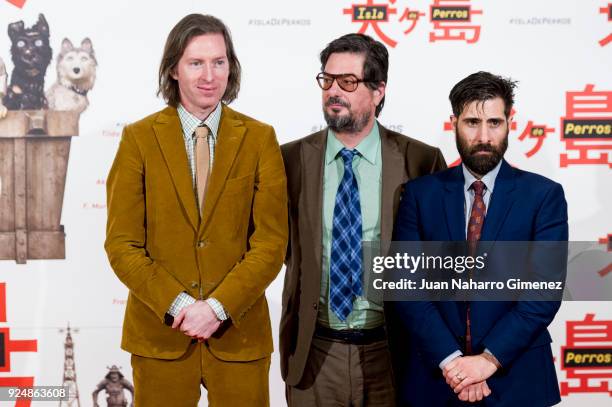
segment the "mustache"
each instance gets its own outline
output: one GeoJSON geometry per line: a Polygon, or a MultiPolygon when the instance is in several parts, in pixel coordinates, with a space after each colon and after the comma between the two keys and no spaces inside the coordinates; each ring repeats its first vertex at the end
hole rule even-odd
{"type": "Polygon", "coordinates": [[[491,152],[495,153],[496,149],[490,144],[478,144],[474,146],[469,150],[469,154],[474,154],[480,152],[491,152]]]}
{"type": "Polygon", "coordinates": [[[350,108],[351,104],[343,100],[338,97],[332,97],[334,96],[330,97],[329,97],[325,104],[326,108],[327,107],[333,104],[338,104],[343,106],[347,108],[350,108]]]}

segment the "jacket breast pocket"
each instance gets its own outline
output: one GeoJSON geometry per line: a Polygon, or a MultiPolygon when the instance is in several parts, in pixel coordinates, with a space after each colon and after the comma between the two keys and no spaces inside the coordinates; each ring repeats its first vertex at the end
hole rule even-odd
{"type": "Polygon", "coordinates": [[[223,191],[223,195],[227,195],[245,193],[251,192],[252,193],[254,181],[254,174],[249,174],[249,175],[233,178],[227,179],[223,191]]]}
{"type": "Polygon", "coordinates": [[[216,209],[219,216],[218,220],[222,221],[225,224],[223,228],[226,232],[228,238],[233,239],[237,238],[240,234],[245,234],[248,228],[254,192],[254,175],[250,174],[242,177],[227,179],[216,209]]]}

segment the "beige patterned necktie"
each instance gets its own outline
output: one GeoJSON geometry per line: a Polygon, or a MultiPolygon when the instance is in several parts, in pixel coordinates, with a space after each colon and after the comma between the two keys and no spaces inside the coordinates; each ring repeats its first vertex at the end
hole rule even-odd
{"type": "Polygon", "coordinates": [[[209,130],[206,126],[201,126],[196,128],[195,133],[195,150],[196,172],[196,184],[199,209],[201,215],[203,209],[210,164],[210,155],[208,142],[209,130]]]}

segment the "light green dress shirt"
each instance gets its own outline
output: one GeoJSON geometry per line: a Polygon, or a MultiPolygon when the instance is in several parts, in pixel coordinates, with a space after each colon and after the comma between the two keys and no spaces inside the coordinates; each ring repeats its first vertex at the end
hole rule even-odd
{"type": "MultiPolygon", "coordinates": [[[[336,137],[334,131],[328,130],[323,181],[322,246],[322,276],[318,322],[324,326],[336,329],[369,329],[377,327],[384,323],[384,318],[382,305],[373,303],[360,296],[354,299],[352,311],[343,323],[329,307],[329,281],[331,249],[335,200],[338,188],[344,174],[344,165],[343,160],[338,154],[344,146],[336,137]]],[[[352,164],[360,194],[360,202],[362,218],[362,241],[380,241],[380,216],[382,181],[382,165],[381,144],[378,126],[376,121],[371,131],[355,148],[360,154],[355,156],[352,164]]]]}

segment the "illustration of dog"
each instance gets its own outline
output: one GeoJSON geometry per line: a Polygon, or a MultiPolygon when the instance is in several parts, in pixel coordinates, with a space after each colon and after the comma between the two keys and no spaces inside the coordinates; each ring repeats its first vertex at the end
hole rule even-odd
{"type": "Polygon", "coordinates": [[[49,44],[49,27],[43,14],[39,14],[38,21],[30,28],[25,28],[23,20],[8,25],[8,34],[12,43],[11,54],[14,67],[7,92],[3,99],[4,105],[10,110],[34,110],[47,108],[47,101],[44,94],[44,79],[46,71],[52,57],[52,50],[49,44]]]}
{"type": "Polygon", "coordinates": [[[5,65],[2,59],[0,57],[0,119],[5,117],[8,109],[2,104],[2,98],[6,95],[7,85],[7,75],[5,65]]]}
{"type": "Polygon", "coordinates": [[[79,48],[75,48],[69,39],[65,38],[62,42],[62,47],[57,59],[57,82],[52,85],[46,92],[46,96],[50,110],[75,111],[82,113],[89,105],[87,94],[93,87],[95,80],[97,63],[90,38],[83,39],[79,48]]]}

